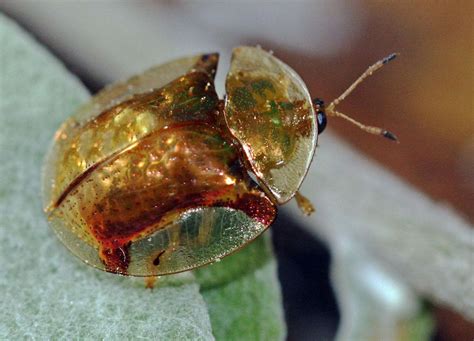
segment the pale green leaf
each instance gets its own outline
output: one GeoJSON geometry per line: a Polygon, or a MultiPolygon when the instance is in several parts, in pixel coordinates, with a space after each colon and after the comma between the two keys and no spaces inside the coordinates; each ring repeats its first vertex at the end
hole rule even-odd
{"type": "Polygon", "coordinates": [[[282,310],[274,304],[281,301],[280,290],[276,273],[276,264],[273,258],[268,235],[264,235],[235,255],[225,258],[220,262],[208,267],[202,268],[196,271],[196,276],[202,287],[202,293],[208,305],[210,317],[213,327],[214,334],[218,340],[278,340],[283,338],[284,334],[283,328],[284,324],[282,310]]]}

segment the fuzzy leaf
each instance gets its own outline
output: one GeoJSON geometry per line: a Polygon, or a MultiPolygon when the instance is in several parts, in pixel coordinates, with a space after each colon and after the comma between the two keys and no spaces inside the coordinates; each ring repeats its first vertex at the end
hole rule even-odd
{"type": "Polygon", "coordinates": [[[282,311],[275,306],[275,302],[281,302],[280,291],[276,274],[276,264],[272,257],[271,245],[268,235],[264,235],[235,255],[225,258],[220,262],[208,267],[202,268],[196,271],[196,278],[201,284],[203,297],[207,303],[215,337],[219,340],[278,340],[284,337],[283,329],[284,323],[282,311]]]}

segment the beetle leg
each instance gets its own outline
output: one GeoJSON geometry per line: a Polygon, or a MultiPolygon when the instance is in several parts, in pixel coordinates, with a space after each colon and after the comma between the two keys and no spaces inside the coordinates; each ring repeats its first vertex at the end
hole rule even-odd
{"type": "Polygon", "coordinates": [[[145,283],[145,287],[148,289],[153,289],[156,283],[157,279],[157,277],[153,276],[149,276],[151,277],[145,277],[144,279],[145,283]]]}
{"type": "Polygon", "coordinates": [[[296,201],[298,206],[302,212],[304,214],[308,216],[314,212],[315,212],[315,209],[309,199],[308,199],[304,196],[298,191],[297,191],[294,197],[296,201]]]}

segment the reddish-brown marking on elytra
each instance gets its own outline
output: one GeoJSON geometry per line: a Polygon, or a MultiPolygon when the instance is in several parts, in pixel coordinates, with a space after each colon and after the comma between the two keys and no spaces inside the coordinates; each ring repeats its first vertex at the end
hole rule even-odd
{"type": "Polygon", "coordinates": [[[249,216],[255,220],[260,222],[265,226],[269,226],[275,218],[276,214],[276,208],[274,204],[266,197],[262,197],[245,193],[235,201],[229,203],[229,207],[240,210],[244,212],[249,216]]]}
{"type": "MultiPolygon", "coordinates": [[[[183,212],[193,208],[206,207],[227,207],[237,209],[242,211],[252,218],[266,226],[272,223],[276,214],[276,208],[267,197],[261,197],[261,191],[254,194],[246,193],[238,197],[234,197],[234,186],[225,186],[221,188],[199,193],[181,193],[173,198],[168,198],[160,202],[155,202],[152,208],[144,210],[140,216],[128,216],[124,214],[118,206],[122,203],[127,202],[127,199],[121,198],[117,202],[115,207],[108,204],[108,211],[94,215],[95,220],[89,221],[91,232],[100,243],[101,249],[100,255],[109,271],[118,272],[125,274],[129,262],[128,247],[133,240],[156,229],[165,226],[164,221],[173,221],[183,212]],[[230,198],[223,201],[221,198],[230,198]]],[[[153,199],[147,197],[146,201],[153,199]]]]}
{"type": "Polygon", "coordinates": [[[130,262],[129,249],[130,243],[127,243],[117,247],[115,247],[112,245],[102,246],[100,253],[101,259],[105,260],[105,264],[108,271],[114,272],[122,274],[127,274],[127,270],[130,262]]]}
{"type": "Polygon", "coordinates": [[[113,198],[108,204],[109,207],[107,212],[103,212],[100,218],[102,221],[105,216],[107,220],[100,224],[94,223],[93,219],[90,222],[91,230],[96,239],[104,243],[108,243],[113,240],[132,240],[146,233],[149,228],[154,229],[156,225],[160,223],[164,215],[174,211],[181,211],[185,209],[203,206],[208,202],[207,193],[179,193],[173,198],[168,198],[162,201],[155,197],[151,197],[150,193],[144,194],[144,200],[140,202],[135,202],[134,210],[128,210],[122,205],[136,198],[118,198],[117,202],[113,203],[113,198]],[[149,201],[150,205],[146,205],[145,201],[149,201]]]}
{"type": "Polygon", "coordinates": [[[124,216],[120,210],[109,206],[109,211],[94,216],[103,223],[90,221],[91,232],[100,243],[101,249],[100,255],[109,271],[126,274],[129,260],[128,249],[131,242],[139,237],[165,225],[164,220],[172,221],[178,217],[180,213],[193,208],[206,207],[227,207],[240,210],[267,227],[273,222],[276,214],[276,208],[267,197],[261,197],[261,192],[253,194],[247,193],[232,199],[234,186],[226,186],[215,191],[187,194],[183,193],[155,204],[153,208],[142,212],[141,216],[131,217],[124,216]],[[231,198],[224,201],[218,199],[224,197],[231,198]],[[108,214],[115,211],[116,216],[108,214]],[[103,217],[107,216],[106,222],[103,217]]]}
{"type": "Polygon", "coordinates": [[[109,174],[106,187],[93,187],[92,190],[99,194],[92,209],[87,204],[81,214],[86,221],[91,233],[98,242],[101,249],[100,255],[108,270],[115,272],[120,268],[120,273],[126,273],[125,262],[119,263],[121,251],[127,254],[127,245],[162,228],[178,220],[180,215],[190,209],[205,207],[227,207],[240,210],[267,227],[273,220],[276,210],[272,203],[256,185],[252,183],[233,143],[225,138],[226,134],[219,128],[205,122],[180,122],[153,133],[141,140],[132,148],[101,166],[90,176],[94,178],[93,184],[101,184],[102,174],[109,174]]]}
{"type": "Polygon", "coordinates": [[[218,207],[226,207],[236,209],[242,211],[247,215],[256,221],[260,222],[265,226],[269,226],[274,220],[276,216],[277,211],[276,207],[272,202],[267,196],[261,196],[259,190],[254,193],[245,193],[239,196],[233,200],[219,200],[213,203],[213,206],[218,207]]]}

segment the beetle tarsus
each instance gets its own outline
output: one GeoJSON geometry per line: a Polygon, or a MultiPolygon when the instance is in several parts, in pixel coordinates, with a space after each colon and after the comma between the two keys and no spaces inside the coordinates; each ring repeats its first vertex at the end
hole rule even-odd
{"type": "Polygon", "coordinates": [[[145,277],[145,287],[148,289],[153,289],[157,281],[157,277],[153,276],[149,276],[151,277],[145,277]]]}
{"type": "Polygon", "coordinates": [[[315,209],[309,199],[308,199],[304,196],[298,191],[297,190],[294,197],[300,210],[301,210],[303,214],[308,216],[315,212],[315,209]]]}

